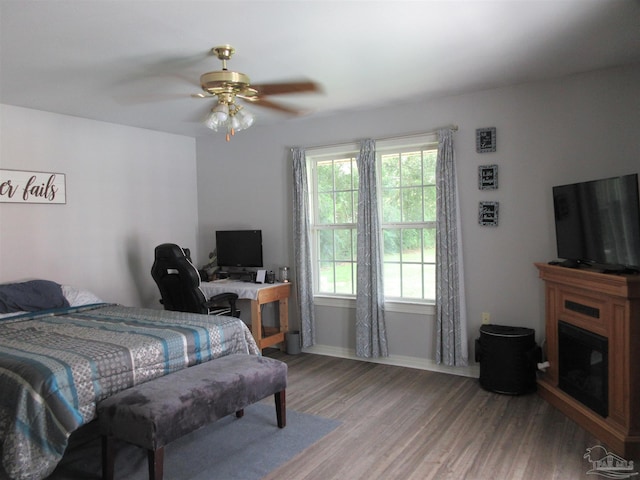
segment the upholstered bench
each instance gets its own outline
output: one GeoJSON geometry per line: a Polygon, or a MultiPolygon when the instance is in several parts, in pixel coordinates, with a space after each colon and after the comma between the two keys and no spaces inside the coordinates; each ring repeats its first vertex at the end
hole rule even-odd
{"type": "Polygon", "coordinates": [[[287,365],[282,361],[255,355],[235,354],[216,359],[172,373],[128,389],[104,400],[98,406],[98,418],[103,445],[103,479],[113,480],[115,456],[114,441],[120,440],[148,449],[149,476],[151,480],[161,480],[163,475],[164,447],[171,442],[216,420],[235,412],[238,419],[244,415],[244,408],[270,395],[274,395],[278,428],[284,428],[286,424],[285,390],[287,383],[287,365]]]}

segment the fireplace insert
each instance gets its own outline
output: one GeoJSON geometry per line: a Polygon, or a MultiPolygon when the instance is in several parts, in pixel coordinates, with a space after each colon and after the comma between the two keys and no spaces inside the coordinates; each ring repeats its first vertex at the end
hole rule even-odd
{"type": "Polygon", "coordinates": [[[604,337],[562,321],[558,322],[558,330],[559,388],[567,393],[603,417],[608,416],[608,340],[604,337]]]}

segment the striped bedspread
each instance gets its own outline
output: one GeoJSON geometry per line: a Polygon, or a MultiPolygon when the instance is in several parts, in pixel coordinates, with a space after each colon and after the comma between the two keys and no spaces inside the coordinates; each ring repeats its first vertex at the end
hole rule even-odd
{"type": "Polygon", "coordinates": [[[102,304],[27,315],[16,319],[0,320],[0,433],[3,471],[12,479],[43,479],[51,473],[63,455],[70,434],[79,427],[95,418],[97,402],[117,392],[171,372],[233,353],[260,354],[255,342],[245,323],[232,317],[210,316],[102,304]]]}

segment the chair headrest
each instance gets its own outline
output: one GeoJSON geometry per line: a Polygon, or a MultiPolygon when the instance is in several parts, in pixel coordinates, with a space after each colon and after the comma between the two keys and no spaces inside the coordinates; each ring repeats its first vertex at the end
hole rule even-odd
{"type": "Polygon", "coordinates": [[[175,258],[186,257],[186,256],[182,248],[175,244],[169,243],[158,245],[155,249],[155,258],[175,258]]]}

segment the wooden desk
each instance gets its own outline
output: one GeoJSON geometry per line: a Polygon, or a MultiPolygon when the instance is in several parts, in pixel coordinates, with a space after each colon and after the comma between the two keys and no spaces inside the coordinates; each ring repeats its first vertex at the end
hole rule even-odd
{"type": "Polygon", "coordinates": [[[212,282],[201,282],[201,288],[207,298],[220,293],[229,292],[238,294],[239,298],[251,300],[251,328],[252,334],[260,350],[285,341],[285,334],[288,330],[288,300],[290,295],[291,283],[257,284],[240,281],[226,280],[219,280],[212,282]],[[273,332],[266,331],[263,338],[261,305],[278,301],[279,307],[279,327],[273,332]]]}

